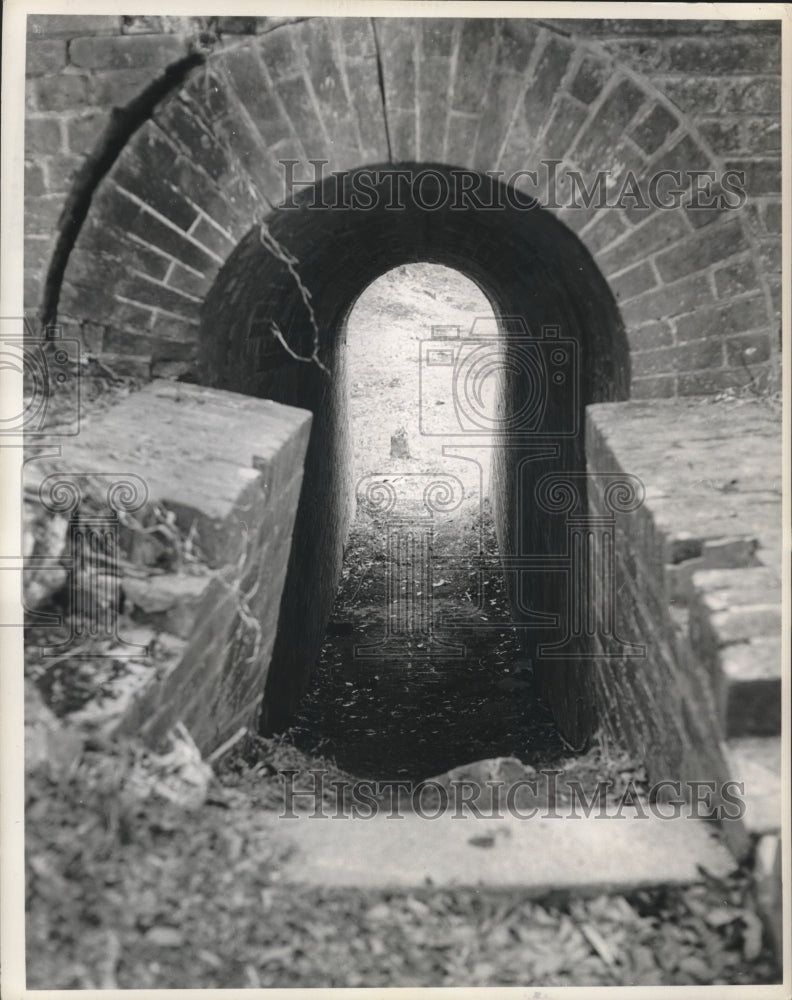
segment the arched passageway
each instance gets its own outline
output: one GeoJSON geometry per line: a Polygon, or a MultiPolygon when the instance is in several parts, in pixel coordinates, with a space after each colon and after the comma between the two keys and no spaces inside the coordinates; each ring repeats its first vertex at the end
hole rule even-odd
{"type": "MultiPolygon", "coordinates": [[[[408,183],[394,208],[392,169],[366,168],[369,202],[360,204],[361,170],[332,176],[320,186],[304,190],[291,207],[281,208],[247,234],[227,260],[205,302],[202,317],[200,379],[212,385],[311,409],[315,418],[265,702],[265,730],[283,727],[307,684],[330,614],[350,519],[351,501],[344,324],[357,298],[376,277],[399,264],[422,261],[454,267],[481,287],[499,317],[503,374],[499,411],[505,418],[493,450],[493,509],[500,550],[506,558],[557,554],[564,545],[564,518],[537,509],[535,485],[545,473],[584,469],[583,408],[590,402],[627,398],[630,354],[614,296],[579,239],[549,213],[518,198],[489,176],[432,165],[407,164],[404,175],[423,178],[420,190],[408,183]],[[464,196],[474,183],[478,200],[464,196]]],[[[557,663],[540,671],[540,683],[570,736],[577,738],[588,723],[580,714],[574,664],[557,663]]],[[[537,573],[529,584],[516,572],[509,574],[511,602],[517,622],[536,611],[556,612],[564,603],[557,572],[537,573]]],[[[558,631],[536,628],[526,632],[526,652],[558,631]]],[[[464,422],[454,431],[460,446],[476,439],[464,422]]]]}

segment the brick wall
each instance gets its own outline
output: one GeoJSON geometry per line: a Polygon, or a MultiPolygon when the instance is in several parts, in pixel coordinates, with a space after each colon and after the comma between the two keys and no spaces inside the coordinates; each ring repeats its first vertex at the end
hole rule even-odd
{"type": "Polygon", "coordinates": [[[26,309],[36,311],[58,234],[64,200],[79,171],[100,151],[113,109],[124,105],[191,51],[206,58],[127,141],[106,176],[100,180],[65,271],[58,312],[93,349],[136,371],[169,374],[188,367],[195,352],[200,307],[222,263],[256,218],[268,214],[283,196],[278,158],[293,157],[310,173],[309,158],[328,157],[331,170],[408,159],[507,172],[535,168],[544,159],[558,159],[559,198],[566,206],[570,169],[581,170],[590,185],[594,169],[644,178],[661,169],[714,171],[719,178],[727,168],[745,170],[747,202],[737,211],[562,207],[555,214],[579,235],[618,298],[630,341],[633,396],[683,395],[717,391],[773,369],[778,347],[780,296],[780,22],[656,22],[405,19],[290,19],[36,16],[29,23],[26,147],[26,309]]]}
{"type": "MultiPolygon", "coordinates": [[[[37,547],[25,554],[44,558],[49,570],[51,598],[69,572],[66,608],[81,639],[67,669],[77,669],[85,647],[113,667],[102,680],[91,722],[141,736],[156,745],[176,722],[182,721],[205,756],[244,727],[255,727],[262,706],[285,579],[311,421],[310,414],[272,402],[201,387],[155,380],[106,409],[74,438],[61,438],[60,455],[32,456],[25,466],[25,521],[27,533],[38,535],[37,547]],[[86,558],[69,547],[67,502],[76,494],[87,522],[99,512],[101,539],[86,558]],[[118,483],[116,507],[108,507],[112,485],[118,483]],[[119,607],[107,607],[107,596],[117,591],[119,607]]],[[[41,602],[41,576],[34,568],[25,578],[29,608],[41,602]]],[[[52,659],[35,660],[31,652],[31,665],[46,673],[52,659]]],[[[61,636],[57,631],[43,641],[55,643],[61,636]]]]}
{"type": "MultiPolygon", "coordinates": [[[[761,400],[715,405],[701,400],[610,403],[589,409],[586,444],[590,511],[601,516],[608,513],[597,477],[626,472],[638,477],[647,490],[644,502],[636,511],[616,515],[615,618],[619,637],[645,645],[645,656],[634,659],[598,656],[578,672],[574,694],[595,709],[597,724],[646,763],[652,781],[742,781],[746,810],[741,822],[723,826],[733,846],[741,853],[750,843],[749,835],[763,835],[780,827],[781,638],[782,504],[780,414],[761,400]]],[[[595,640],[594,649],[602,655],[604,644],[595,640]]]]}

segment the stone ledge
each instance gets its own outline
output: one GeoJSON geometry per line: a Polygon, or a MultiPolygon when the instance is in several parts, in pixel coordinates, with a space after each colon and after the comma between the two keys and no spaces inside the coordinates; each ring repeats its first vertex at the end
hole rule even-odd
{"type": "MultiPolygon", "coordinates": [[[[210,753],[242,725],[251,724],[263,697],[274,640],[311,422],[311,413],[265,400],[192,385],[156,381],[121,400],[60,447],[61,454],[28,461],[25,471],[26,512],[33,511],[32,524],[40,528],[53,518],[65,520],[59,531],[38,531],[31,543],[52,560],[69,557],[69,522],[42,502],[51,500],[55,490],[41,491],[48,475],[77,485],[86,516],[97,508],[108,511],[108,483],[137,477],[137,499],[146,501],[129,515],[123,507],[109,518],[118,548],[101,553],[101,566],[94,566],[78,580],[80,592],[91,597],[103,573],[102,594],[120,594],[126,611],[147,631],[168,633],[183,641],[183,647],[157,672],[143,659],[141,670],[129,672],[129,684],[104,720],[103,728],[160,742],[176,722],[183,722],[203,754],[210,753]],[[185,561],[188,543],[196,543],[209,565],[185,561]],[[174,536],[179,543],[172,552],[167,545],[174,536]]],[[[121,609],[102,606],[108,621],[121,609]]]]}
{"type": "Polygon", "coordinates": [[[619,560],[629,586],[641,594],[648,588],[669,598],[668,612],[652,623],[651,645],[658,657],[665,629],[674,631],[675,674],[701,697],[684,696],[686,724],[675,724],[662,746],[651,741],[657,730],[651,708],[676,694],[657,690],[662,671],[644,679],[654,684],[629,727],[636,751],[650,746],[656,769],[675,759],[680,769],[722,780],[729,778],[746,783],[746,813],[741,823],[727,823],[726,835],[737,854],[746,854],[754,837],[780,828],[779,784],[781,680],[781,565],[782,561],[781,412],[771,401],[690,399],[591,405],[588,409],[587,457],[590,470],[623,471],[641,478],[647,489],[642,518],[617,527],[617,543],[638,557],[619,560]],[[665,580],[643,579],[637,569],[665,576],[665,580]]]}

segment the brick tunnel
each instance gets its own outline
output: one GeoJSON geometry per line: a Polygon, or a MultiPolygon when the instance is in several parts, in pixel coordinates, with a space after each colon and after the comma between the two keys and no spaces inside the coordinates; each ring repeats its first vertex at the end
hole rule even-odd
{"type": "MultiPolygon", "coordinates": [[[[476,282],[502,317],[522,317],[535,339],[554,327],[579,347],[580,394],[549,393],[548,428],[574,425],[577,433],[559,437],[554,457],[531,457],[526,445],[501,435],[494,455],[495,510],[500,547],[505,556],[557,552],[561,527],[523,501],[546,472],[584,470],[583,410],[591,403],[713,394],[751,378],[766,378],[777,360],[780,307],[780,142],[772,128],[779,111],[780,54],[777,23],[742,22],[701,45],[702,22],[535,21],[511,19],[249,18],[179,19],[136,17],[35,16],[28,19],[25,215],[25,309],[46,325],[57,320],[93,355],[125,373],[197,382],[311,409],[314,423],[267,693],[267,728],[281,726],[304,691],[330,612],[350,515],[343,327],[356,299],[375,278],[401,263],[426,262],[451,266],[476,282]],[[418,200],[409,184],[403,209],[388,210],[387,172],[396,168],[424,177],[418,200]],[[373,207],[343,208],[365,170],[374,175],[373,207]],[[323,181],[302,186],[291,208],[287,177],[309,180],[323,163],[323,181]],[[640,183],[653,176],[666,178],[653,199],[640,183]],[[295,360],[315,352],[319,364],[295,360]]],[[[543,679],[560,725],[573,739],[590,725],[572,665],[543,679]]],[[[514,410],[526,387],[519,377],[505,380],[501,407],[514,410]]]]}
{"type": "MultiPolygon", "coordinates": [[[[353,173],[327,179],[321,190],[303,191],[299,207],[282,209],[268,218],[265,238],[255,226],[230,255],[206,299],[202,316],[199,379],[212,385],[312,410],[314,419],[291,558],[265,698],[266,728],[282,729],[304,692],[332,609],[349,522],[350,482],[344,324],[357,298],[375,278],[397,265],[413,262],[443,263],[467,275],[483,289],[499,317],[521,317],[537,344],[546,330],[560,331],[579,348],[565,385],[552,385],[553,365],[546,366],[547,386],[526,385],[531,373],[509,363],[509,341],[523,335],[505,330],[504,368],[515,372],[502,383],[501,413],[518,414],[537,394],[548,397],[541,423],[522,436],[517,428],[501,435],[496,452],[493,502],[501,553],[551,555],[564,549],[564,528],[533,502],[534,487],[544,473],[584,469],[583,410],[586,404],[627,398],[630,354],[615,300],[587,250],[573,233],[542,209],[507,208],[507,197],[484,175],[457,172],[435,165],[407,164],[404,176],[425,178],[404,195],[403,210],[393,211],[393,187],[385,166],[365,171],[376,179],[368,208],[353,207],[360,179],[353,173]],[[283,251],[298,264],[304,286],[315,290],[308,305],[282,257],[283,251]],[[319,339],[316,357],[324,367],[293,359],[271,330],[274,323],[293,353],[309,358],[314,350],[314,330],[319,339]],[[478,196],[474,203],[462,195],[473,182],[478,196]]],[[[564,705],[558,665],[545,676],[548,696],[574,729],[578,729],[576,705],[564,705]]],[[[546,579],[536,610],[554,603],[546,579]]],[[[532,630],[533,642],[542,641],[542,630],[532,630]]],[[[519,347],[512,348],[512,360],[519,360],[519,347]]]]}

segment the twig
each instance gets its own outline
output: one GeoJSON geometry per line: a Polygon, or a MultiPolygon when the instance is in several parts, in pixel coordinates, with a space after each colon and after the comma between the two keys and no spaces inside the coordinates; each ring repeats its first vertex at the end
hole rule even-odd
{"type": "Polygon", "coordinates": [[[210,754],[206,759],[206,763],[212,764],[219,759],[238,742],[242,739],[247,732],[247,727],[243,726],[233,735],[210,754]]]}
{"type": "Polygon", "coordinates": [[[301,356],[297,354],[289,347],[276,323],[270,324],[273,333],[290,355],[297,360],[316,363],[322,371],[329,375],[329,371],[319,358],[320,342],[320,334],[312,304],[310,291],[304,284],[295,266],[299,261],[284,248],[272,234],[265,220],[261,220],[259,228],[259,238],[261,243],[273,256],[284,264],[295,282],[308,314],[313,333],[313,350],[310,357],[301,356]]]}
{"type": "Polygon", "coordinates": [[[287,343],[277,323],[271,322],[271,330],[276,338],[291,357],[300,362],[312,363],[316,363],[325,373],[329,374],[329,371],[317,356],[315,351],[308,357],[297,354],[287,343]]]}

